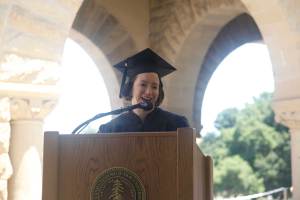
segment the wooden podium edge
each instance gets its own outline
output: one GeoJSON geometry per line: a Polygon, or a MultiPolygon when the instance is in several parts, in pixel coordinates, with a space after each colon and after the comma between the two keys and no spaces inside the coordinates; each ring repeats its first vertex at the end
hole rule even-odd
{"type": "Polygon", "coordinates": [[[44,135],[44,153],[43,158],[47,158],[47,160],[43,159],[43,171],[42,196],[42,200],[58,200],[58,186],[59,188],[58,181],[58,166],[59,138],[59,133],[57,132],[45,132],[44,135]]]}
{"type": "Polygon", "coordinates": [[[196,137],[195,130],[191,128],[180,128],[176,130],[178,135],[177,138],[178,150],[178,163],[177,167],[178,173],[177,189],[178,193],[178,200],[192,200],[193,198],[193,183],[193,175],[194,177],[193,168],[193,147],[194,149],[193,144],[195,140],[196,142],[196,137]]]}
{"type": "Polygon", "coordinates": [[[207,159],[206,166],[205,165],[206,169],[206,170],[208,173],[206,174],[206,178],[205,182],[210,186],[206,187],[209,189],[206,193],[206,199],[214,200],[213,199],[213,161],[211,157],[209,156],[205,156],[206,161],[207,159]]]}

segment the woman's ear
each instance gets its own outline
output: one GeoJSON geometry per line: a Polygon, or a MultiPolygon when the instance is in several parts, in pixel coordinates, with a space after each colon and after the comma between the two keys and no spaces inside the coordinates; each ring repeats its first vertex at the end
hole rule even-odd
{"type": "Polygon", "coordinates": [[[162,102],[164,98],[163,84],[162,83],[161,79],[159,79],[160,83],[159,90],[159,95],[155,106],[159,106],[162,102]]]}
{"type": "Polygon", "coordinates": [[[129,82],[125,84],[124,88],[123,95],[127,101],[130,101],[132,98],[132,94],[133,82],[129,81],[129,82]]]}

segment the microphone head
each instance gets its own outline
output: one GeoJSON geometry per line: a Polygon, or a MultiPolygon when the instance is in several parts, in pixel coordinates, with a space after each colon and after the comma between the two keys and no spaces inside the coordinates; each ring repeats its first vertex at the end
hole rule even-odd
{"type": "Polygon", "coordinates": [[[139,105],[140,108],[146,111],[148,111],[152,109],[153,109],[153,105],[152,102],[148,101],[142,101],[144,102],[140,102],[139,105]]]}

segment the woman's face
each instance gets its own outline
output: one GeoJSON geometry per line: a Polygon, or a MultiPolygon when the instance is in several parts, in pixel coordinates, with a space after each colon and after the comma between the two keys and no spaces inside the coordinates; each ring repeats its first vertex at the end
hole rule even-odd
{"type": "Polygon", "coordinates": [[[155,105],[159,96],[159,85],[160,83],[159,78],[157,74],[152,72],[148,72],[150,73],[142,73],[137,75],[135,80],[133,84],[132,93],[132,98],[131,102],[132,104],[136,104],[141,102],[145,100],[149,101],[154,105],[155,105]]]}

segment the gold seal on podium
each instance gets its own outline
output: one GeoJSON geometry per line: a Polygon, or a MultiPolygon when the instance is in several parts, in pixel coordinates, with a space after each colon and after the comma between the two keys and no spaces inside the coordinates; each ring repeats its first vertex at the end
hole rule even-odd
{"type": "Polygon", "coordinates": [[[108,169],[101,173],[96,179],[92,187],[91,192],[91,200],[146,200],[146,196],[145,189],[139,177],[133,172],[128,169],[121,167],[115,167],[108,169]]]}

